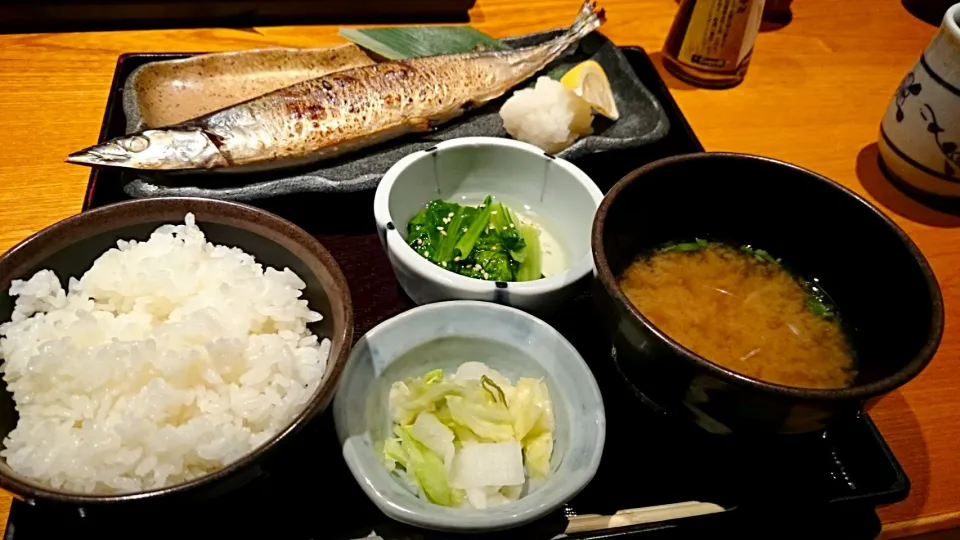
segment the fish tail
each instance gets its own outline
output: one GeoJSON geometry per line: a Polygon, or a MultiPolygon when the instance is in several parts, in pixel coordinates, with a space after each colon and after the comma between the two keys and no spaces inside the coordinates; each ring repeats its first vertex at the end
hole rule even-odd
{"type": "Polygon", "coordinates": [[[592,0],[587,0],[582,4],[581,9],[567,33],[574,37],[572,38],[578,40],[595,30],[605,22],[605,10],[602,8],[598,9],[597,3],[592,0]]]}
{"type": "Polygon", "coordinates": [[[605,21],[605,10],[601,8],[599,10],[596,2],[592,0],[586,0],[582,5],[580,11],[572,24],[564,34],[557,39],[551,48],[551,54],[559,54],[573,43],[575,43],[601,26],[605,21]]]}
{"type": "Polygon", "coordinates": [[[592,0],[587,0],[582,5],[574,22],[563,34],[546,43],[515,51],[505,53],[516,77],[524,79],[539,71],[559,56],[572,45],[601,26],[605,20],[605,13],[603,9],[598,9],[597,3],[592,0]]]}

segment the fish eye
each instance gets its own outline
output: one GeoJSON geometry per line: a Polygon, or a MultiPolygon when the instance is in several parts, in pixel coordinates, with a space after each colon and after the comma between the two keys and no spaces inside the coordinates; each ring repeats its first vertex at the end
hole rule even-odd
{"type": "Polygon", "coordinates": [[[147,149],[150,145],[149,139],[143,136],[138,135],[118,141],[119,145],[124,149],[131,152],[141,152],[147,149]]]}

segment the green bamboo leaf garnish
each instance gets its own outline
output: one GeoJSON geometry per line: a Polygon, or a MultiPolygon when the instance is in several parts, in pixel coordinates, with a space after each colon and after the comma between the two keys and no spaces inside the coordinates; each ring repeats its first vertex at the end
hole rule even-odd
{"type": "Polygon", "coordinates": [[[389,60],[471,52],[481,48],[487,50],[509,50],[510,47],[496,39],[470,26],[411,26],[405,27],[362,28],[341,28],[338,33],[346,39],[389,60]]]}

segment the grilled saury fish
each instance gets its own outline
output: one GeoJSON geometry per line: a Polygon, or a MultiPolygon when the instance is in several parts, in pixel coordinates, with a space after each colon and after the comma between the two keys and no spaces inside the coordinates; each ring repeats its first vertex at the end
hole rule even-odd
{"type": "Polygon", "coordinates": [[[305,81],[176,125],[134,133],[70,154],[66,162],[149,170],[215,169],[224,167],[289,165],[326,158],[381,142],[406,133],[424,131],[498,97],[544,68],[566,49],[604,23],[604,13],[591,1],[586,1],[572,26],[562,35],[544,44],[513,50],[464,53],[387,62],[342,71],[305,81]]]}

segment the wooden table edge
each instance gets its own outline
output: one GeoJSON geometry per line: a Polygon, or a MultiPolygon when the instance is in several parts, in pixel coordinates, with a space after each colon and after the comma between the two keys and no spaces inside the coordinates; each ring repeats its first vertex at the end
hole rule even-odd
{"type": "MultiPolygon", "coordinates": [[[[918,517],[914,519],[884,523],[879,539],[885,540],[923,535],[953,529],[960,528],[960,511],[953,511],[944,513],[918,517]]],[[[960,537],[960,530],[957,535],[960,537]]]]}

